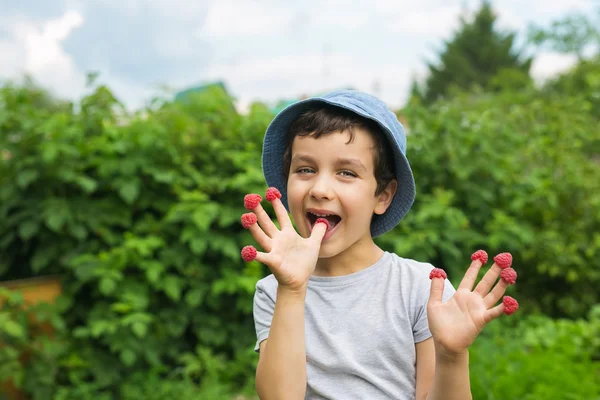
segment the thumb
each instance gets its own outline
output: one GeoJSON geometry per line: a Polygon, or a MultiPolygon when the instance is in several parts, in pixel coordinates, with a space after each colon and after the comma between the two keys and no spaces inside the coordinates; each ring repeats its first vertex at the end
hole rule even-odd
{"type": "Polygon", "coordinates": [[[434,268],[430,273],[431,284],[430,291],[430,297],[429,301],[433,303],[440,303],[442,300],[445,280],[447,276],[444,270],[438,268],[434,268]]]}
{"type": "Polygon", "coordinates": [[[318,243],[320,243],[322,240],[329,227],[329,222],[324,218],[319,218],[313,227],[310,238],[318,243]]]}

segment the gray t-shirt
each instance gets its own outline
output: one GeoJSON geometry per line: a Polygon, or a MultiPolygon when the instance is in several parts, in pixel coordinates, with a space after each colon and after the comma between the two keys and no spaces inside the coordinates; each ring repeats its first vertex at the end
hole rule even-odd
{"type": "MultiPolygon", "coordinates": [[[[307,369],[307,399],[332,399],[336,400],[367,399],[414,399],[416,390],[416,359],[415,344],[431,337],[428,325],[427,310],[431,281],[428,274],[434,267],[430,264],[402,258],[393,253],[385,252],[381,259],[367,268],[349,275],[334,277],[311,276],[308,286],[305,303],[305,326],[307,369]]],[[[275,305],[278,282],[272,274],[257,282],[254,300],[254,316],[257,338],[255,351],[259,352],[259,344],[268,337],[275,305]]],[[[456,291],[447,279],[442,300],[447,301],[456,291]]]]}

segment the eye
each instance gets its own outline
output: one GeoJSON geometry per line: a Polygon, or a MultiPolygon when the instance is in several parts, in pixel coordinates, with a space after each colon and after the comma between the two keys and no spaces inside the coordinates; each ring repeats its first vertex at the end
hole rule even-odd
{"type": "Polygon", "coordinates": [[[296,171],[296,173],[303,174],[310,173],[314,172],[313,169],[305,167],[303,168],[298,168],[296,171]]]}
{"type": "Polygon", "coordinates": [[[342,171],[339,173],[347,177],[357,177],[357,175],[351,171],[345,170],[343,171],[342,171]]]}

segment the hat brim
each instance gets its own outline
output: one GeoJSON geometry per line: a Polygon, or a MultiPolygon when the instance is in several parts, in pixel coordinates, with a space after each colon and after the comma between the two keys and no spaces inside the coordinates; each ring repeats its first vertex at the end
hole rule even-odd
{"type": "Polygon", "coordinates": [[[287,107],[276,116],[266,130],[263,146],[262,167],[266,182],[269,187],[276,187],[282,194],[282,202],[288,211],[287,192],[287,181],[283,174],[283,159],[285,151],[287,133],[292,122],[308,110],[323,104],[331,105],[349,110],[356,113],[365,118],[375,121],[381,128],[393,150],[396,178],[398,182],[398,188],[392,202],[384,214],[374,215],[371,224],[371,237],[377,237],[391,230],[401,221],[411,208],[416,194],[414,178],[409,162],[401,150],[401,145],[388,127],[377,118],[367,112],[357,105],[353,104],[342,104],[323,98],[312,98],[297,102],[287,107]]]}

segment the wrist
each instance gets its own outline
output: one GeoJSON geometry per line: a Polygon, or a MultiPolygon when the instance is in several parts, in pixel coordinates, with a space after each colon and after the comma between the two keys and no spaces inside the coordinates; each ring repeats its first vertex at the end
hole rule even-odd
{"type": "Polygon", "coordinates": [[[277,291],[277,298],[283,297],[288,298],[293,300],[295,299],[304,301],[306,294],[307,289],[307,285],[303,285],[302,287],[290,287],[282,285],[279,285],[277,291]]]}
{"type": "Polygon", "coordinates": [[[461,364],[468,364],[469,356],[468,348],[457,352],[449,352],[443,349],[436,346],[436,364],[452,365],[461,364]]]}

